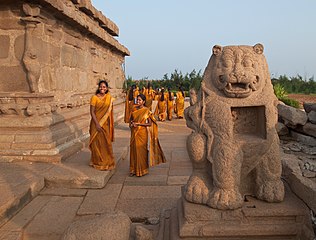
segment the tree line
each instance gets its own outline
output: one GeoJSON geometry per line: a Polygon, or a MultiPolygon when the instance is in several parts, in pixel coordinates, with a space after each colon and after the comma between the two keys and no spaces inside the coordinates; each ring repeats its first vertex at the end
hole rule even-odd
{"type": "Polygon", "coordinates": [[[316,94],[316,83],[314,80],[314,76],[309,78],[310,79],[303,79],[303,77],[299,75],[298,75],[294,77],[287,77],[286,75],[282,75],[278,77],[280,78],[272,78],[272,83],[274,86],[279,85],[283,88],[286,93],[294,93],[299,94],[297,93],[304,94],[316,94]]]}
{"type": "MultiPolygon", "coordinates": [[[[171,74],[165,74],[161,79],[155,80],[150,80],[147,77],[140,80],[135,80],[128,76],[125,82],[124,89],[128,89],[132,84],[137,84],[140,89],[144,86],[147,87],[148,82],[150,81],[151,85],[153,89],[160,88],[169,88],[173,91],[177,91],[180,85],[185,91],[188,91],[192,88],[199,90],[203,77],[201,69],[197,71],[194,69],[189,73],[183,74],[180,70],[175,69],[171,74]]],[[[281,86],[286,93],[316,94],[316,83],[314,80],[314,76],[307,79],[299,75],[293,77],[289,77],[285,75],[281,75],[277,78],[271,78],[273,86],[281,86]]]]}
{"type": "Polygon", "coordinates": [[[169,88],[173,91],[177,91],[180,86],[182,87],[184,91],[189,91],[189,89],[194,88],[197,90],[199,90],[201,84],[202,78],[201,70],[197,71],[195,69],[188,73],[183,74],[182,72],[176,69],[174,72],[170,74],[170,75],[166,73],[162,78],[163,79],[153,80],[149,80],[147,77],[140,80],[133,80],[132,77],[128,76],[125,82],[125,84],[124,89],[128,89],[131,85],[136,84],[140,89],[143,87],[147,87],[149,81],[153,89],[160,88],[165,88],[165,89],[169,88]]]}

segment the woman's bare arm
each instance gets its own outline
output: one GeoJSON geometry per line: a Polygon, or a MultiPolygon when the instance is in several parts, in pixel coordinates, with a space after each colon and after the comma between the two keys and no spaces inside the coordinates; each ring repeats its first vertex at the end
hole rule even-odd
{"type": "Polygon", "coordinates": [[[152,125],[152,121],[151,118],[146,119],[149,121],[145,123],[135,123],[134,121],[133,125],[134,123],[134,127],[140,126],[147,127],[152,125]]]}
{"type": "Polygon", "coordinates": [[[96,126],[97,130],[97,131],[101,131],[102,129],[102,128],[99,123],[96,117],[95,112],[95,106],[90,105],[90,114],[92,118],[92,119],[94,122],[96,126]]]}

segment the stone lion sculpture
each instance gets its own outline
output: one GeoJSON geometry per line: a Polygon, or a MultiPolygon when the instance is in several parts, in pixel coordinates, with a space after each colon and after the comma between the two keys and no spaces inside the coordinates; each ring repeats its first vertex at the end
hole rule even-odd
{"type": "Polygon", "coordinates": [[[195,203],[204,204],[217,209],[235,209],[242,206],[246,194],[268,202],[281,202],[284,197],[284,186],[281,180],[281,162],[279,154],[279,141],[275,126],[277,122],[277,99],[274,94],[267,63],[263,54],[263,45],[257,44],[253,46],[228,46],[222,47],[217,45],[213,46],[213,53],[205,70],[200,90],[185,112],[187,126],[193,130],[187,141],[187,147],[190,158],[193,164],[193,172],[185,188],[185,200],[195,203]]]}

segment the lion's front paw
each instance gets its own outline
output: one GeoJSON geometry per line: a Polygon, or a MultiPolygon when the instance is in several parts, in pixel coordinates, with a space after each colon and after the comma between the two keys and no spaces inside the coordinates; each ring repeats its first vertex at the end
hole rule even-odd
{"type": "Polygon", "coordinates": [[[270,181],[266,182],[258,187],[256,196],[258,197],[256,198],[269,202],[279,202],[283,201],[284,197],[284,185],[282,181],[280,180],[276,180],[278,181],[270,181]]]}
{"type": "Polygon", "coordinates": [[[213,208],[225,210],[228,209],[235,209],[241,207],[243,203],[243,199],[239,191],[233,189],[229,190],[216,188],[211,192],[209,200],[206,204],[213,208]]]}
{"type": "Polygon", "coordinates": [[[195,203],[206,204],[209,196],[209,191],[208,184],[204,181],[206,180],[197,176],[191,176],[186,186],[185,197],[187,201],[195,203]]]}

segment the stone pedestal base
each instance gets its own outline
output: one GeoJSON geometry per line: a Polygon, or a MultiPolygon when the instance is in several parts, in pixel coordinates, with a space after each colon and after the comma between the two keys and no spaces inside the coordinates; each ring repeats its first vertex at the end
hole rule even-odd
{"type": "MultiPolygon", "coordinates": [[[[2,93],[0,97],[0,162],[24,161],[41,162],[59,162],[73,154],[79,151],[89,143],[90,109],[89,101],[93,93],[87,93],[83,95],[73,95],[71,101],[64,100],[63,102],[55,100],[53,95],[43,94],[6,94],[2,93]]],[[[124,99],[118,98],[114,103],[114,116],[115,122],[122,121],[124,114],[124,99]]]]}
{"type": "Polygon", "coordinates": [[[313,234],[311,228],[311,224],[309,221],[309,213],[305,205],[289,191],[287,191],[284,202],[280,203],[267,203],[248,196],[242,208],[235,210],[221,210],[213,209],[207,206],[187,202],[184,198],[179,199],[177,208],[172,211],[170,218],[171,225],[170,228],[170,239],[232,239],[236,240],[247,239],[312,239],[313,234]]]}

